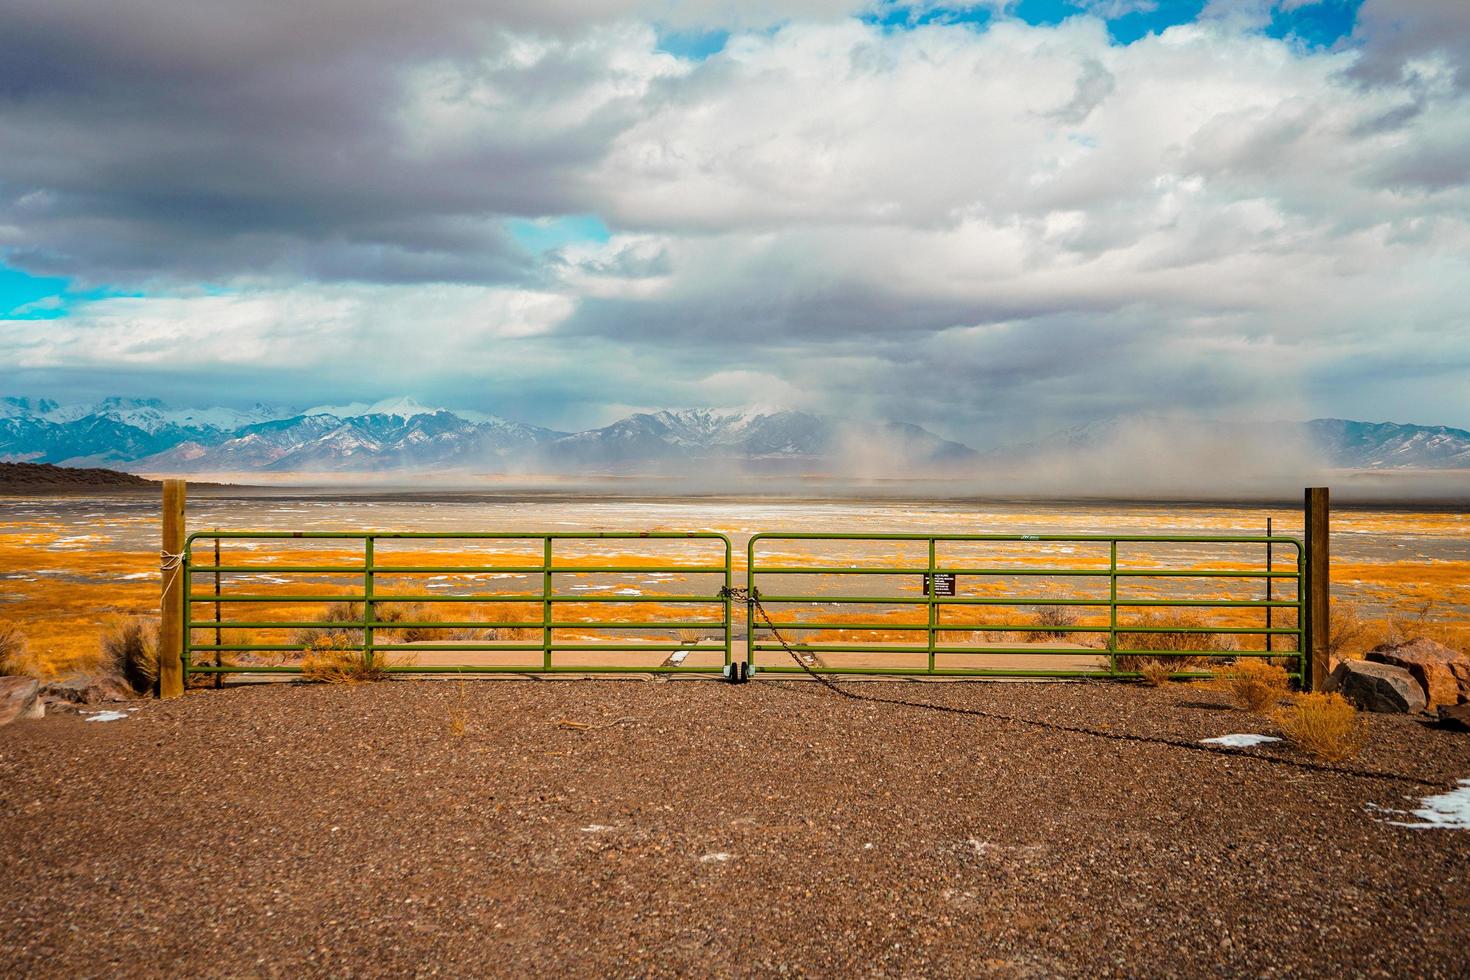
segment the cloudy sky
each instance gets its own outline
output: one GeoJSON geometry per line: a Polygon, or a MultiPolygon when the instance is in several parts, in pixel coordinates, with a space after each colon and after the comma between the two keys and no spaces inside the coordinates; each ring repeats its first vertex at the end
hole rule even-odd
{"type": "Polygon", "coordinates": [[[570,429],[651,407],[785,406],[912,421],[978,446],[1116,414],[1294,419],[1323,415],[1470,426],[1470,10],[1465,0],[1036,0],[901,4],[883,0],[260,0],[0,0],[0,393],[81,401],[111,394],[161,397],[178,405],[348,402],[401,394],[570,429]]]}

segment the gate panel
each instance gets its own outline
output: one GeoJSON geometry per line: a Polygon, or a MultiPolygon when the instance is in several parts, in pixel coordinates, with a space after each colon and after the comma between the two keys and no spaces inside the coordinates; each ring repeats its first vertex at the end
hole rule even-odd
{"type": "Polygon", "coordinates": [[[751,602],[749,662],[763,671],[800,672],[803,668],[789,662],[777,631],[816,673],[919,674],[950,676],[1138,676],[1138,661],[1158,659],[1181,665],[1180,674],[1200,674],[1199,664],[1244,657],[1287,659],[1292,678],[1301,679],[1305,658],[1302,548],[1298,539],[1282,536],[983,534],[964,535],[771,533],[754,535],[748,544],[749,591],[771,618],[769,623],[751,602]],[[1196,560],[1186,568],[1164,564],[1151,550],[1198,552],[1201,545],[1229,551],[1258,546],[1266,548],[1266,567],[1249,567],[1240,561],[1196,560]],[[946,553],[982,544],[1010,553],[1004,562],[982,564],[946,553]],[[848,564],[819,561],[811,554],[771,554],[771,544],[844,552],[848,564]],[[1030,622],[989,619],[984,610],[1033,606],[1037,616],[1030,622]],[[1055,565],[1036,557],[1043,548],[1059,551],[1092,550],[1093,556],[1055,565]],[[1087,597],[1036,594],[1059,581],[1092,587],[1087,597]],[[1235,621],[1211,626],[1167,610],[1212,611],[1235,621]],[[1296,550],[1289,563],[1274,563],[1270,548],[1283,545],[1296,550]],[[1288,581],[1296,588],[1290,599],[1275,599],[1271,585],[1288,581]],[[1286,626],[1272,625],[1272,610],[1290,610],[1296,621],[1286,626]],[[1265,585],[1265,598],[1240,597],[1241,586],[1265,585]],[[894,563],[887,551],[908,545],[908,561],[894,563]],[[1237,638],[1257,637],[1261,648],[1235,649],[1237,638]],[[1264,613],[1265,624],[1243,622],[1254,610],[1264,613]],[[1092,635],[1095,647],[1061,641],[1092,635]],[[854,634],[885,634],[879,639],[853,639],[854,634]]]}
{"type": "Polygon", "coordinates": [[[519,673],[716,672],[731,662],[731,545],[726,535],[710,532],[349,532],[209,531],[190,534],[184,550],[184,670],[188,673],[301,673],[299,659],[328,637],[387,671],[401,673],[519,673]],[[608,556],[587,553],[601,542],[643,542],[633,553],[608,556]],[[434,543],[454,549],[449,555],[393,554],[393,546],[421,547],[434,543]],[[464,556],[489,543],[503,550],[485,565],[465,562],[464,556]],[[676,562],[647,557],[654,541],[677,546],[676,562]],[[288,545],[309,548],[303,561],[283,562],[275,552],[288,545]],[[476,583],[516,579],[518,589],[489,592],[476,583]],[[213,542],[213,559],[202,564],[194,553],[199,541],[213,542]],[[249,561],[224,561],[221,546],[245,553],[249,561]],[[626,579],[643,576],[638,585],[655,585],[662,591],[646,591],[626,579]],[[200,606],[212,607],[213,619],[196,618],[200,606]],[[258,612],[222,616],[227,607],[258,612]],[[213,585],[213,591],[198,591],[201,576],[213,585]],[[558,555],[558,545],[584,552],[558,555]],[[240,576],[251,584],[245,589],[235,587],[240,576]]]}

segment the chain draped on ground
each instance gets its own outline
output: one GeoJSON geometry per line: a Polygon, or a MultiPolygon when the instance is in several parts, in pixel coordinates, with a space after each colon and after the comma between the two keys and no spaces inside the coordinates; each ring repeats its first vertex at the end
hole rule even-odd
{"type": "MultiPolygon", "coordinates": [[[[720,595],[745,603],[759,615],[774,638],[806,674],[828,690],[846,699],[901,706],[1020,724],[1056,731],[1121,741],[1163,745],[1199,752],[1238,757],[1310,771],[1372,779],[1402,782],[1437,789],[1445,787],[1446,783],[1403,774],[1266,755],[1226,746],[1214,746],[1184,739],[1110,731],[1022,717],[975,708],[959,707],[856,692],[838,686],[833,680],[818,673],[803,659],[781,633],[756,594],[745,588],[726,587],[720,595]]],[[[756,627],[753,621],[748,625],[752,633],[756,627]]]]}

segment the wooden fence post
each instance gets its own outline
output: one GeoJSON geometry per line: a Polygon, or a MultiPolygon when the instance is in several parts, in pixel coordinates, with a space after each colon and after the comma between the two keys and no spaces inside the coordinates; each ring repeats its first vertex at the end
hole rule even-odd
{"type": "Polygon", "coordinates": [[[161,622],[158,655],[158,694],[163,699],[179,697],[184,693],[182,654],[184,641],[183,630],[184,597],[188,587],[182,568],[182,555],[185,539],[186,483],[180,479],[167,479],[163,483],[161,568],[162,576],[161,622]]]}
{"type": "Polygon", "coordinates": [[[1330,587],[1329,494],[1327,487],[1305,489],[1304,517],[1307,570],[1307,647],[1309,654],[1309,678],[1302,679],[1307,690],[1321,690],[1326,682],[1329,670],[1328,651],[1330,632],[1330,587]]]}

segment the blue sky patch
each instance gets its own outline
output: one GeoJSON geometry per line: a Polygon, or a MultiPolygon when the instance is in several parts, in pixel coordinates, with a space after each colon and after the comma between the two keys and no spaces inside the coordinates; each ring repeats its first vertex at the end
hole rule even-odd
{"type": "Polygon", "coordinates": [[[612,234],[600,217],[590,215],[570,215],[533,219],[512,219],[506,223],[511,236],[520,246],[533,253],[538,254],[569,244],[581,242],[607,242],[612,234]]]}

